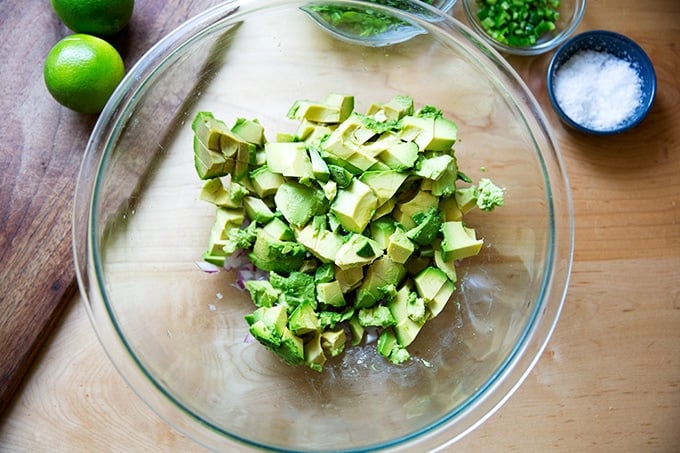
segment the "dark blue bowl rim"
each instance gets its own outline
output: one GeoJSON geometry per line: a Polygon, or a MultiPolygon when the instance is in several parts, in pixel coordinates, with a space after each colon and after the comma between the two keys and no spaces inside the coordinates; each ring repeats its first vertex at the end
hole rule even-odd
{"type": "Polygon", "coordinates": [[[549,63],[546,80],[547,89],[550,102],[562,120],[574,129],[596,135],[611,135],[627,131],[638,125],[647,115],[654,101],[656,94],[656,75],[652,61],[642,47],[632,39],[622,34],[607,30],[590,30],[571,37],[556,50],[549,63]],[[576,52],[585,48],[577,46],[580,42],[584,42],[593,37],[600,38],[607,41],[617,41],[632,49],[639,58],[638,64],[645,67],[646,74],[645,83],[648,87],[644,97],[646,101],[642,106],[638,108],[634,119],[626,122],[619,128],[607,130],[601,130],[591,129],[573,121],[562,109],[556,100],[553,89],[553,81],[555,73],[561,63],[568,60],[576,52]]]}

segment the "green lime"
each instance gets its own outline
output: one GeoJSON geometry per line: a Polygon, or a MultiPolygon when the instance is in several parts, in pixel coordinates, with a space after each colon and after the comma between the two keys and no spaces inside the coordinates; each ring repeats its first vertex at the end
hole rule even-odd
{"type": "Polygon", "coordinates": [[[120,55],[115,48],[105,41],[93,36],[82,34],[75,34],[64,38],[56,44],[47,55],[44,67],[44,81],[49,92],[59,103],[71,109],[84,113],[99,113],[123,77],[125,72],[124,64],[120,55]]]}
{"type": "Polygon", "coordinates": [[[113,35],[125,27],[129,22],[133,12],[134,0],[51,0],[52,6],[57,15],[64,24],[75,32],[103,36],[113,35]]]}

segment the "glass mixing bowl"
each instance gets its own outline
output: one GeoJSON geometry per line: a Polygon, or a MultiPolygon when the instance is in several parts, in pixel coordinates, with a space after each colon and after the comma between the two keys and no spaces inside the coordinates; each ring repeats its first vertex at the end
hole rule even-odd
{"type": "MultiPolygon", "coordinates": [[[[554,138],[538,104],[512,68],[449,15],[433,23],[392,9],[373,6],[423,29],[422,33],[399,44],[379,48],[348,43],[329,34],[300,9],[310,2],[274,0],[228,1],[192,19],[159,42],[131,69],[100,116],[89,141],[78,180],[74,212],[74,249],[78,280],[94,329],[110,358],[132,389],[170,425],[214,451],[256,448],[285,451],[433,450],[451,444],[491,415],[521,383],[540,356],[557,321],[567,289],[573,250],[573,218],[568,182],[554,138]],[[247,295],[235,287],[235,276],[231,272],[206,273],[196,265],[206,247],[215,207],[199,199],[201,184],[194,170],[191,122],[197,111],[210,111],[229,122],[241,117],[258,119],[269,132],[289,131],[293,125],[285,116],[292,101],[302,98],[321,99],[331,91],[354,94],[358,111],[365,111],[371,102],[385,102],[398,93],[412,95],[417,105],[434,104],[458,124],[460,140],[455,146],[460,166],[474,181],[486,175],[506,190],[506,204],[492,213],[470,214],[467,220],[486,241],[479,255],[460,263],[458,288],[447,308],[425,327],[410,349],[413,359],[402,365],[391,365],[369,347],[350,348],[341,356],[328,362],[323,373],[289,366],[249,339],[244,315],[254,309],[247,295]]],[[[333,0],[332,4],[358,6],[358,2],[333,0]]]]}

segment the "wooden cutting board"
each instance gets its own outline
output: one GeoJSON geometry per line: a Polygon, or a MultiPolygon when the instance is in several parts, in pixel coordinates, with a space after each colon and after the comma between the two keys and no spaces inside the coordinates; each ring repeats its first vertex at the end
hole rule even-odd
{"type": "MultiPolygon", "coordinates": [[[[96,121],[96,116],[75,113],[57,104],[45,89],[42,77],[43,61],[50,48],[61,38],[72,33],[57,19],[48,2],[31,0],[3,4],[3,19],[0,23],[0,104],[3,115],[0,127],[0,415],[9,406],[31,364],[58,321],[66,304],[77,290],[72,253],[71,220],[78,170],[90,133],[96,121]]],[[[120,51],[128,69],[159,39],[187,19],[220,2],[216,0],[148,0],[136,3],[130,26],[109,40],[120,51]]]]}

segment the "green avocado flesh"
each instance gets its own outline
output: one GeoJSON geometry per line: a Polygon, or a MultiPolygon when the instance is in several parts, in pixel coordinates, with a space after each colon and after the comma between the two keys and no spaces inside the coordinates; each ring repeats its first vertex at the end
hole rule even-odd
{"type": "Polygon", "coordinates": [[[502,205],[503,191],[486,179],[477,187],[459,170],[454,149],[458,139],[458,126],[435,107],[426,105],[417,110],[411,97],[399,94],[383,103],[372,103],[365,113],[356,112],[354,96],[332,93],[320,101],[304,99],[294,101],[285,116],[295,123],[290,132],[278,132],[271,142],[263,125],[256,119],[237,118],[232,128],[209,112],[199,112],[192,123],[195,171],[203,184],[198,198],[215,206],[216,212],[203,260],[223,267],[237,251],[246,255],[262,276],[244,283],[255,308],[245,319],[252,337],[287,363],[322,371],[327,361],[342,354],[346,348],[366,344],[368,331],[379,332],[374,347],[386,360],[398,365],[412,358],[408,349],[428,321],[439,315],[455,295],[457,261],[479,254],[484,242],[463,219],[464,214],[477,207],[485,212],[502,205]]]}

